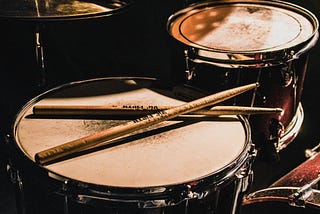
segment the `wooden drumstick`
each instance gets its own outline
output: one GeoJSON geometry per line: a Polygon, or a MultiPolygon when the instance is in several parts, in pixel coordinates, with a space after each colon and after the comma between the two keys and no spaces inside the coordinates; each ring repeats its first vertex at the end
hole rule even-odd
{"type": "Polygon", "coordinates": [[[147,127],[173,118],[183,114],[197,110],[223,101],[255,88],[259,86],[259,83],[247,84],[249,85],[242,86],[227,90],[204,97],[172,108],[154,113],[128,122],[81,138],[44,150],[35,154],[35,161],[40,164],[46,164],[57,160],[74,154],[97,145],[102,142],[111,140],[121,136],[147,127]]]}
{"type": "MultiPolygon", "coordinates": [[[[37,105],[33,107],[33,111],[34,115],[44,115],[49,116],[53,115],[55,116],[59,115],[84,116],[95,116],[118,115],[122,115],[126,116],[131,115],[144,115],[153,113],[175,107],[173,106],[153,106],[134,105],[112,106],[99,106],[67,105],[37,105]]],[[[250,107],[240,106],[214,106],[208,110],[202,109],[187,113],[187,114],[194,115],[219,116],[217,115],[244,115],[259,114],[280,113],[284,110],[280,108],[250,107]]]]}

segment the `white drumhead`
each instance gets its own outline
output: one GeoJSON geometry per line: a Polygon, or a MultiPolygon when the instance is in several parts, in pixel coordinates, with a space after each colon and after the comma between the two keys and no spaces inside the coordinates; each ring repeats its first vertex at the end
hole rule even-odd
{"type": "Polygon", "coordinates": [[[226,52],[265,52],[268,50],[281,50],[298,45],[312,37],[316,30],[316,26],[307,15],[305,11],[301,9],[300,13],[293,10],[287,5],[278,3],[273,4],[267,1],[256,1],[243,2],[239,1],[222,3],[219,1],[205,6],[200,5],[198,6],[192,6],[184,12],[178,13],[172,17],[172,23],[170,23],[170,34],[176,39],[190,46],[211,50],[216,50],[226,52]]]}
{"type": "MultiPolygon", "coordinates": [[[[46,170],[63,177],[83,182],[101,185],[123,187],[142,187],[159,186],[183,183],[204,177],[219,171],[235,161],[244,150],[247,144],[247,132],[242,122],[236,116],[222,116],[218,118],[203,118],[203,116],[190,116],[190,118],[179,118],[161,123],[144,130],[136,132],[129,136],[125,136],[116,141],[111,147],[101,147],[97,150],[83,155],[49,165],[43,166],[46,170]]],[[[150,88],[145,82],[131,79],[127,80],[106,79],[102,81],[95,81],[72,84],[66,88],[58,88],[50,94],[39,95],[39,99],[24,108],[18,116],[15,125],[15,139],[21,151],[33,161],[36,153],[51,147],[100,131],[124,122],[124,120],[109,119],[49,118],[40,118],[32,117],[32,107],[39,104],[46,105],[165,105],[180,105],[182,101],[170,97],[150,88]]]]}

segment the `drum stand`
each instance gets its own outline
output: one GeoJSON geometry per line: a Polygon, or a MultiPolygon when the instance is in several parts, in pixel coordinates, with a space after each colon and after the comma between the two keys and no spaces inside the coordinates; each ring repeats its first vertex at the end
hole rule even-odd
{"type": "MultiPolygon", "coordinates": [[[[43,29],[43,24],[42,23],[38,24],[37,23],[35,34],[35,50],[36,58],[37,74],[39,74],[39,78],[37,80],[37,85],[39,89],[44,88],[47,82],[45,67],[44,53],[44,49],[42,43],[42,34],[41,30],[43,29]]],[[[21,214],[25,214],[26,212],[25,207],[25,197],[23,193],[24,191],[22,179],[19,170],[16,169],[12,164],[10,158],[6,158],[8,159],[7,168],[7,173],[9,176],[11,181],[14,186],[17,213],[21,214]]],[[[7,147],[9,144],[9,136],[6,136],[6,141],[7,147]]]]}
{"type": "Polygon", "coordinates": [[[40,24],[37,24],[35,34],[35,45],[36,63],[37,67],[39,76],[38,85],[41,88],[45,86],[47,81],[46,79],[45,62],[44,53],[44,49],[42,43],[43,43],[42,39],[42,30],[44,26],[42,23],[38,23],[40,24]]]}

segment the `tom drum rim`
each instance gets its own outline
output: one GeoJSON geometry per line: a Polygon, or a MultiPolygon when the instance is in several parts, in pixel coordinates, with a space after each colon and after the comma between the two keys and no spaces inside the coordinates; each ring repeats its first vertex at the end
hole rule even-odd
{"type": "Polygon", "coordinates": [[[171,36],[181,44],[189,48],[188,57],[213,63],[217,63],[221,66],[226,66],[226,64],[239,65],[245,67],[278,65],[294,59],[314,46],[319,37],[318,32],[318,21],[315,15],[311,12],[297,5],[280,1],[244,1],[233,0],[229,1],[212,1],[193,4],[192,5],[173,14],[169,18],[167,24],[167,30],[171,36]],[[283,32],[279,37],[279,31],[283,32]],[[232,36],[236,35],[236,39],[232,36]]]}

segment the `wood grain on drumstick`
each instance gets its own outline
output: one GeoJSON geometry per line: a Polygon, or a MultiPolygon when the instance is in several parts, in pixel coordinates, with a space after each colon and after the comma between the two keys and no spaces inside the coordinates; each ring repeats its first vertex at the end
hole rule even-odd
{"type": "Polygon", "coordinates": [[[108,141],[124,135],[147,127],[161,122],[167,120],[171,119],[180,115],[210,106],[228,99],[255,88],[259,86],[259,83],[255,83],[242,86],[238,87],[213,94],[169,109],[157,112],[153,114],[147,115],[141,118],[133,120],[117,126],[77,139],[39,152],[35,154],[35,161],[40,164],[46,164],[77,153],[86,149],[92,148],[102,142],[108,141]]]}
{"type": "MultiPolygon", "coordinates": [[[[33,114],[35,115],[58,116],[56,115],[85,116],[95,116],[118,115],[130,116],[133,115],[143,115],[155,113],[158,111],[167,110],[176,106],[163,106],[145,105],[135,105],[109,106],[85,105],[87,106],[81,105],[37,105],[33,107],[33,114]]],[[[241,106],[215,106],[209,109],[201,109],[187,113],[187,114],[194,115],[219,116],[217,115],[244,115],[259,114],[280,113],[284,110],[280,108],[251,107],[241,106]]]]}

